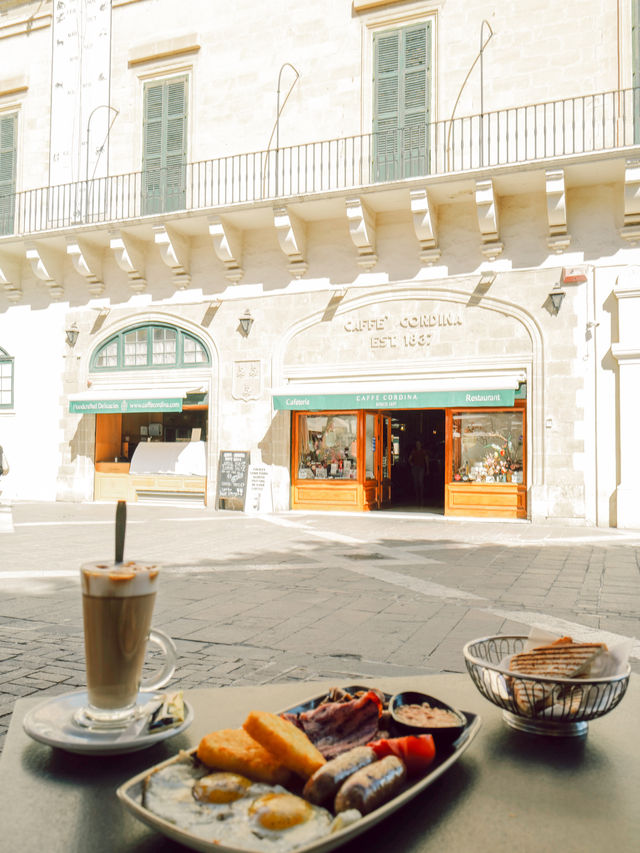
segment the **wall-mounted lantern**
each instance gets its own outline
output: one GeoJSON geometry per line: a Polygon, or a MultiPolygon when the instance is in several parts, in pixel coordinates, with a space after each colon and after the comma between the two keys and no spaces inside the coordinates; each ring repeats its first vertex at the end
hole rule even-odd
{"type": "Polygon", "coordinates": [[[77,341],[79,334],[79,330],[76,323],[74,321],[65,331],[66,341],[69,347],[73,348],[77,341]]]}
{"type": "Polygon", "coordinates": [[[554,290],[550,292],[549,297],[550,298],[554,315],[558,314],[563,301],[566,295],[564,291],[560,290],[554,290]]]}
{"type": "Polygon", "coordinates": [[[239,322],[241,333],[246,337],[248,337],[252,326],[254,321],[248,308],[243,315],[239,318],[239,322]]]}

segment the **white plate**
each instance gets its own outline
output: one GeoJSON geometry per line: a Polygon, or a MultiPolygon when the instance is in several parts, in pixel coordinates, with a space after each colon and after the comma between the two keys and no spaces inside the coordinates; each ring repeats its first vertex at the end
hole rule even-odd
{"type": "MultiPolygon", "coordinates": [[[[185,730],[193,720],[193,708],[185,701],[185,720],[176,726],[151,733],[144,732],[137,736],[121,739],[122,730],[97,732],[82,728],[73,722],[73,715],[76,710],[87,705],[88,699],[86,691],[77,691],[48,698],[27,713],[23,721],[24,731],[32,738],[42,743],[74,753],[94,755],[107,755],[128,753],[144,749],[154,745],[185,730]]],[[[139,693],[138,704],[143,705],[154,697],[155,693],[139,693]]]]}
{"type": "MultiPolygon", "coordinates": [[[[360,835],[410,801],[430,785],[456,762],[468,747],[480,728],[481,721],[479,716],[464,711],[469,724],[445,758],[436,764],[425,776],[384,805],[347,827],[312,843],[296,849],[296,853],[327,853],[360,835]]],[[[148,774],[175,761],[175,757],[146,770],[132,778],[117,789],[117,795],[130,812],[147,825],[171,839],[202,853],[248,853],[245,849],[229,847],[221,843],[204,839],[178,827],[148,810],[142,804],[142,784],[148,774]]],[[[324,694],[285,711],[294,712],[314,707],[324,698],[324,694]]],[[[256,853],[267,850],[266,846],[255,846],[256,853]]],[[[346,688],[348,692],[353,692],[353,688],[346,688]]]]}

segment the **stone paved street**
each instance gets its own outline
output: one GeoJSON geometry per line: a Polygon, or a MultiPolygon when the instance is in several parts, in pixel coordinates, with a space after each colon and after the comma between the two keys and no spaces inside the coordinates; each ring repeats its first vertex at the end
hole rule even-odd
{"type": "MultiPolygon", "coordinates": [[[[207,686],[263,684],[331,677],[344,684],[367,676],[465,671],[461,648],[469,639],[497,633],[527,633],[533,624],[583,639],[599,637],[611,645],[623,638],[633,638],[631,669],[640,673],[640,532],[452,519],[426,513],[326,514],[297,513],[254,516],[195,507],[129,505],[125,556],[161,560],[165,565],[153,623],[174,636],[180,655],[175,684],[185,689],[207,686]]],[[[21,503],[0,513],[0,748],[17,697],[63,693],[84,685],[84,662],[78,569],[81,562],[113,555],[114,505],[99,504],[21,503]]]]}

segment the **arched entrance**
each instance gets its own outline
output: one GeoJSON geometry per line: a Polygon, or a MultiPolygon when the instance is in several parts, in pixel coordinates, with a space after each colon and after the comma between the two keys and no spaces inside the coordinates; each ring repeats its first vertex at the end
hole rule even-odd
{"type": "Polygon", "coordinates": [[[208,346],[198,335],[164,319],[153,319],[113,331],[94,348],[89,361],[89,388],[85,391],[69,395],[69,412],[95,417],[94,500],[124,499],[129,501],[178,499],[206,502],[209,460],[211,352],[208,346]]]}
{"type": "Polygon", "coordinates": [[[297,323],[282,340],[274,365],[274,408],[292,411],[291,507],[364,510],[415,505],[421,501],[446,514],[521,518],[528,517],[528,493],[541,476],[541,440],[536,452],[526,435],[541,435],[541,392],[543,367],[539,330],[523,310],[486,296],[480,301],[464,293],[429,285],[411,285],[341,303],[330,319],[319,313],[297,323]],[[352,430],[357,436],[357,455],[347,468],[340,458],[327,456],[326,447],[314,458],[314,436],[309,433],[307,419],[316,418],[315,431],[322,428],[322,419],[338,417],[353,420],[352,430]],[[415,492],[408,454],[419,439],[431,458],[423,496],[415,492]]]}

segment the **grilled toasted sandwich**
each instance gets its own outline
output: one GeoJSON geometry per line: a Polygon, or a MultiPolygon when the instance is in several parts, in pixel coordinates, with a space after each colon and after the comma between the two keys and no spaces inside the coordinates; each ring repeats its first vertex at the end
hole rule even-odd
{"type": "MultiPolygon", "coordinates": [[[[517,654],[511,658],[509,669],[516,674],[532,676],[543,676],[553,678],[574,678],[586,676],[596,658],[607,651],[607,646],[602,643],[574,643],[567,637],[550,645],[537,647],[530,651],[517,654]]],[[[534,714],[552,704],[561,698],[563,687],[544,681],[518,680],[513,683],[514,697],[519,708],[528,715],[534,714]]]]}

